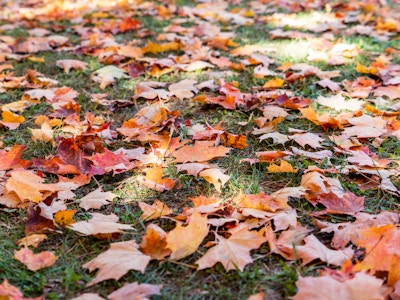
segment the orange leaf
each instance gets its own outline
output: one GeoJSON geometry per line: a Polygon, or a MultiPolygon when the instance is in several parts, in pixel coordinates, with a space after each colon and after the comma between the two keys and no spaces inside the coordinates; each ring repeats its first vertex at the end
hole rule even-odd
{"type": "Polygon", "coordinates": [[[220,136],[221,142],[224,146],[232,147],[238,149],[243,149],[247,147],[248,145],[246,141],[246,136],[242,135],[234,135],[227,132],[223,132],[220,136]]]}
{"type": "Polygon", "coordinates": [[[28,269],[32,271],[36,271],[50,266],[54,264],[58,257],[56,256],[51,252],[44,251],[37,254],[34,254],[29,248],[25,247],[24,247],[17,251],[14,251],[14,258],[19,261],[26,265],[28,269]]]}
{"type": "Polygon", "coordinates": [[[294,169],[291,164],[284,160],[281,160],[281,161],[280,165],[275,164],[273,163],[267,167],[267,170],[272,173],[279,172],[286,172],[295,173],[299,170],[298,169],[294,169]]]}
{"type": "Polygon", "coordinates": [[[43,234],[31,234],[17,241],[17,245],[23,247],[21,246],[29,247],[27,246],[32,246],[35,248],[37,248],[40,243],[44,240],[47,239],[47,235],[43,234]]]}
{"type": "Polygon", "coordinates": [[[140,248],[144,254],[151,256],[151,259],[162,260],[167,256],[171,254],[171,250],[167,248],[167,241],[166,239],[167,235],[164,230],[163,230],[158,226],[154,224],[151,224],[147,226],[145,235],[143,236],[142,241],[140,248]]]}
{"type": "Polygon", "coordinates": [[[8,282],[6,278],[5,277],[3,281],[0,285],[0,299],[3,300],[40,300],[44,299],[41,296],[36,298],[25,298],[20,290],[16,287],[12,285],[8,282]]]}
{"type": "Polygon", "coordinates": [[[32,201],[36,203],[40,202],[44,199],[50,194],[59,190],[60,188],[55,184],[45,184],[43,178],[37,175],[33,171],[25,170],[19,171],[11,171],[11,178],[8,179],[6,183],[6,189],[8,193],[15,192],[21,201],[21,202],[32,201]]]}
{"type": "Polygon", "coordinates": [[[223,146],[219,146],[215,147],[213,141],[195,141],[194,147],[187,145],[182,147],[178,150],[173,153],[173,156],[176,158],[176,162],[182,163],[191,162],[203,162],[208,161],[214,158],[219,157],[226,156],[231,149],[223,146]]]}
{"type": "Polygon", "coordinates": [[[25,160],[21,159],[21,157],[26,146],[22,145],[14,145],[12,149],[11,150],[7,152],[3,150],[0,150],[0,170],[7,170],[15,168],[26,168],[30,166],[32,162],[25,160]]]}
{"type": "Polygon", "coordinates": [[[62,60],[58,60],[56,61],[56,65],[64,69],[64,70],[68,75],[70,70],[71,69],[78,69],[84,71],[85,71],[87,66],[88,66],[88,63],[85,62],[80,60],[70,59],[66,59],[62,60]]]}

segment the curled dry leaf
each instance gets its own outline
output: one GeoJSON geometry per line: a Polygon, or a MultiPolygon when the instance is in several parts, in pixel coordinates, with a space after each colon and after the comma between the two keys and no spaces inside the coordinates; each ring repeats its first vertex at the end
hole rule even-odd
{"type": "Polygon", "coordinates": [[[99,268],[99,271],[94,279],[91,280],[86,286],[88,287],[105,280],[112,279],[118,280],[130,270],[136,270],[143,273],[151,258],[150,256],[144,254],[138,250],[139,247],[134,240],[130,241],[120,242],[111,244],[109,249],[83,265],[83,267],[89,269],[89,273],[99,268]]]}
{"type": "Polygon", "coordinates": [[[202,177],[208,182],[213,184],[218,193],[221,193],[221,187],[225,185],[228,180],[229,180],[230,176],[223,173],[223,170],[222,170],[218,168],[211,168],[213,169],[208,169],[204,170],[199,173],[199,176],[202,177]]]}
{"type": "Polygon", "coordinates": [[[35,248],[37,248],[40,243],[44,240],[47,239],[47,235],[43,234],[31,234],[17,241],[17,245],[21,247],[23,246],[25,247],[32,246],[35,248]]]}
{"type": "Polygon", "coordinates": [[[176,180],[175,180],[168,178],[162,178],[162,168],[161,166],[157,166],[153,168],[148,168],[146,171],[146,176],[138,176],[136,179],[137,181],[145,186],[150,189],[153,189],[157,191],[162,192],[166,190],[172,190],[175,185],[176,180]]]}
{"type": "Polygon", "coordinates": [[[32,271],[36,271],[53,265],[58,258],[58,256],[55,256],[52,252],[44,251],[41,252],[37,254],[34,254],[29,248],[25,247],[24,247],[17,251],[14,251],[14,258],[27,266],[28,269],[32,271]]]}

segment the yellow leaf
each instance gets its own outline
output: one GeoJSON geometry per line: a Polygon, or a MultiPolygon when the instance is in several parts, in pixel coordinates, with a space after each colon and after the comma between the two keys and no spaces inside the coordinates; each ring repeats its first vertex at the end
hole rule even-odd
{"type": "Polygon", "coordinates": [[[56,212],[53,217],[55,222],[59,225],[63,227],[65,227],[74,223],[75,223],[75,220],[73,219],[74,213],[75,215],[76,210],[63,210],[56,212]]]}
{"type": "Polygon", "coordinates": [[[206,237],[209,231],[209,227],[207,221],[207,216],[203,216],[199,211],[194,210],[192,215],[190,217],[190,221],[188,225],[184,227],[178,223],[176,227],[171,231],[167,235],[167,247],[172,250],[170,258],[173,260],[178,260],[188,256],[196,251],[205,237],[206,237]]]}
{"type": "Polygon", "coordinates": [[[265,88],[277,88],[282,87],[285,81],[283,79],[279,78],[274,78],[266,82],[265,83],[263,86],[265,88]]]}
{"type": "Polygon", "coordinates": [[[267,170],[272,173],[279,172],[286,172],[295,173],[299,170],[298,169],[294,169],[291,164],[284,160],[281,160],[281,162],[280,166],[272,163],[271,165],[267,167],[267,170]]]}

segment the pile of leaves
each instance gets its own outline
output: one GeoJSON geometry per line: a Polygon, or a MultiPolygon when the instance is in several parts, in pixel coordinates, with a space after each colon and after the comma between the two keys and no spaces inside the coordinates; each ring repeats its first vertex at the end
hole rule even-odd
{"type": "MultiPolygon", "coordinates": [[[[242,273],[256,262],[274,257],[303,266],[313,266],[312,274],[298,274],[292,299],[400,299],[399,215],[396,202],[399,197],[399,150],[386,146],[392,143],[400,147],[400,46],[400,12],[395,4],[382,1],[239,1],[170,3],[145,2],[138,0],[104,1],[31,1],[24,3],[2,0],[0,16],[0,147],[0,225],[9,228],[8,218],[17,217],[25,233],[16,241],[12,257],[32,274],[40,270],[47,277],[46,270],[68,263],[58,258],[64,255],[56,243],[68,234],[74,235],[74,243],[84,243],[89,250],[91,241],[102,240],[108,246],[100,253],[86,255],[81,267],[91,273],[91,280],[76,282],[82,287],[74,299],[144,299],[154,295],[170,296],[158,277],[152,282],[126,282],[125,274],[144,273],[158,265],[179,264],[188,272],[204,274],[210,269],[242,273]],[[386,45],[383,51],[373,52],[345,39],[360,35],[379,46],[386,45]],[[240,173],[251,174],[255,169],[260,173],[260,181],[240,183],[240,173]],[[121,207],[129,206],[135,213],[134,222],[123,221],[121,207]],[[255,40],[239,36],[247,27],[259,34],[255,40]],[[96,294],[95,285],[106,280],[112,285],[96,294]],[[391,207],[382,207],[378,197],[390,197],[391,207]],[[285,51],[298,54],[300,59],[285,60],[285,51]],[[143,197],[132,197],[141,191],[143,197]]],[[[0,299],[25,299],[16,278],[1,274],[0,299]]],[[[258,285],[250,299],[264,299],[271,287],[258,285]]],[[[36,299],[46,298],[57,285],[53,283],[40,293],[25,291],[36,299]]],[[[193,288],[191,297],[202,295],[201,287],[193,288]]]]}

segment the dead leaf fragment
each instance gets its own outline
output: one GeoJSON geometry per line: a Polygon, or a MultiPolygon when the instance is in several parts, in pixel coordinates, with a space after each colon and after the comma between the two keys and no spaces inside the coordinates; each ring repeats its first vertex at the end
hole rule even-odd
{"type": "Polygon", "coordinates": [[[155,200],[155,202],[151,205],[148,204],[140,201],[138,202],[139,206],[143,213],[140,215],[140,219],[146,221],[159,218],[173,213],[173,210],[168,207],[165,203],[160,201],[161,200],[155,200]]]}

